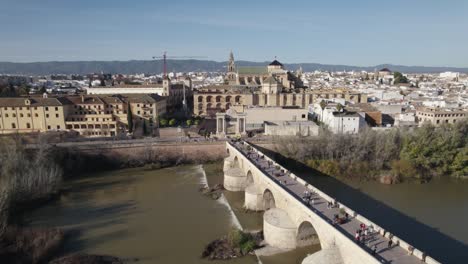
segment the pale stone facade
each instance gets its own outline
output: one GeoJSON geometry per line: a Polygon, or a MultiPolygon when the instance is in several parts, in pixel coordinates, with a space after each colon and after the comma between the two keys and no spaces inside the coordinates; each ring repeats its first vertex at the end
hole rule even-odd
{"type": "Polygon", "coordinates": [[[115,136],[125,132],[128,126],[127,113],[129,106],[132,112],[134,124],[138,124],[142,125],[145,122],[149,132],[153,128],[157,127],[158,121],[158,117],[166,112],[166,99],[157,95],[143,95],[107,96],[84,95],[80,96],[69,96],[53,98],[0,98],[0,134],[58,131],[73,131],[85,136],[95,137],[102,136],[115,136]]]}
{"type": "Polygon", "coordinates": [[[416,111],[416,118],[420,125],[426,123],[430,123],[437,126],[444,124],[453,124],[462,120],[468,118],[468,109],[458,108],[448,109],[450,108],[434,108],[424,107],[426,108],[421,108],[416,111]]]}

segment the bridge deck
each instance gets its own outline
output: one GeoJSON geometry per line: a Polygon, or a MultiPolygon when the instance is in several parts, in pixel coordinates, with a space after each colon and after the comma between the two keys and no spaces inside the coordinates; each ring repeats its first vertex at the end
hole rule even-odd
{"type": "MultiPolygon", "coordinates": [[[[310,210],[319,215],[333,225],[333,220],[335,215],[339,214],[339,208],[328,208],[328,201],[324,198],[315,193],[311,195],[315,203],[304,201],[302,198],[307,188],[284,173],[277,169],[265,159],[262,159],[255,151],[251,150],[241,143],[232,144],[247,157],[256,167],[260,169],[281,186],[290,192],[296,195],[295,199],[300,199],[310,210]]],[[[388,243],[389,239],[377,232],[373,232],[365,242],[356,242],[365,250],[372,254],[372,249],[377,246],[375,257],[382,263],[400,263],[405,264],[422,263],[422,261],[413,255],[409,255],[407,251],[395,244],[389,248],[388,243]]],[[[355,218],[350,216],[348,221],[343,224],[334,224],[335,228],[337,229],[353,240],[356,232],[363,223],[355,218]]]]}

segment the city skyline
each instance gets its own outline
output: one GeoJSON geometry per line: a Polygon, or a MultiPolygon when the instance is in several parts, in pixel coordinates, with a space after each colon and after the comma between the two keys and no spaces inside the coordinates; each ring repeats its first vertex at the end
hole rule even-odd
{"type": "Polygon", "coordinates": [[[435,1],[413,1],[409,3],[400,0],[389,3],[375,3],[371,1],[336,1],[324,3],[310,3],[303,1],[273,4],[265,1],[209,4],[205,2],[178,1],[174,3],[158,1],[140,1],[136,3],[125,1],[99,2],[87,1],[68,1],[64,3],[54,0],[37,2],[33,1],[16,2],[7,0],[0,3],[1,9],[11,11],[0,14],[0,23],[7,26],[0,28],[3,39],[0,45],[0,61],[19,62],[52,61],[68,61],[149,60],[165,51],[174,56],[205,56],[206,60],[225,61],[231,49],[236,55],[236,60],[268,61],[277,56],[280,61],[291,63],[313,63],[368,66],[383,64],[433,66],[468,67],[468,54],[465,47],[468,42],[468,36],[462,33],[468,25],[468,18],[462,14],[468,9],[468,3],[456,0],[442,3],[435,1]]]}

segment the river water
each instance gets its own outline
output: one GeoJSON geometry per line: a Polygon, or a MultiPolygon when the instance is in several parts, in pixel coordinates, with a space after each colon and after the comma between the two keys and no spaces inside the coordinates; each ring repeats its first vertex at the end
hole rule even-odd
{"type": "MultiPolygon", "coordinates": [[[[222,181],[222,164],[180,166],[156,170],[128,169],[100,173],[67,182],[66,191],[59,200],[50,203],[27,214],[24,220],[31,226],[59,227],[71,231],[70,239],[65,243],[64,253],[83,253],[118,256],[124,258],[139,258],[138,263],[146,264],[153,263],[216,263],[238,264],[260,263],[254,255],[228,261],[217,261],[202,260],[200,256],[206,244],[228,233],[231,228],[241,226],[247,230],[261,230],[262,218],[261,213],[246,213],[242,211],[243,196],[239,193],[228,193],[217,200],[210,199],[199,192],[199,188],[208,181],[210,185],[222,181]]],[[[299,263],[309,253],[317,251],[319,247],[310,247],[260,259],[263,264],[290,263],[299,263]]]]}
{"type": "MultiPolygon", "coordinates": [[[[267,264],[300,263],[306,255],[320,250],[320,246],[311,246],[272,256],[258,258],[253,256],[227,261],[210,261],[199,258],[206,244],[227,234],[232,227],[241,227],[245,230],[259,230],[262,226],[262,213],[245,212],[242,208],[244,194],[227,192],[217,201],[200,194],[199,188],[208,182],[210,186],[223,181],[222,163],[213,164],[180,166],[156,170],[126,169],[89,175],[66,183],[66,190],[60,199],[28,213],[25,217],[26,222],[32,226],[60,227],[71,231],[73,235],[68,239],[63,253],[83,253],[118,256],[124,258],[138,258],[140,263],[218,263],[237,264],[262,263],[267,264]]],[[[468,181],[434,181],[428,184],[405,183],[391,186],[370,182],[357,183],[353,182],[343,183],[329,177],[306,177],[308,181],[360,212],[369,212],[365,216],[393,230],[397,229],[411,238],[409,242],[414,242],[440,257],[444,257],[444,245],[459,255],[452,258],[440,259],[450,263],[458,263],[450,261],[466,255],[466,246],[468,242],[468,229],[459,224],[468,222],[468,181]]]]}

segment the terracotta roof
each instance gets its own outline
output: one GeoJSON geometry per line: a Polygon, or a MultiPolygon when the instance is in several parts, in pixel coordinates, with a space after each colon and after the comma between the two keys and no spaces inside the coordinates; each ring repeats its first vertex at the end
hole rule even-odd
{"type": "Polygon", "coordinates": [[[41,98],[37,97],[39,98],[0,98],[0,107],[11,107],[32,106],[32,107],[39,106],[59,106],[69,104],[71,103],[65,98],[41,98]],[[29,99],[30,103],[28,106],[26,103],[27,99],[28,101],[29,99]]]}

